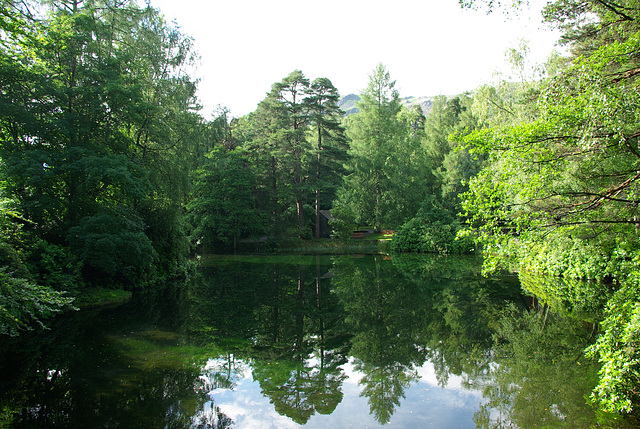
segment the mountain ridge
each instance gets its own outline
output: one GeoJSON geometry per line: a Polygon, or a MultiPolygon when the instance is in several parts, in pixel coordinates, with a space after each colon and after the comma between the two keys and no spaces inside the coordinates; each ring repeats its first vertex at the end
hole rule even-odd
{"type": "MultiPolygon", "coordinates": [[[[401,103],[408,108],[418,105],[421,107],[425,117],[429,113],[432,107],[435,96],[422,96],[418,97],[410,96],[408,97],[404,97],[400,99],[401,103]]],[[[338,106],[345,112],[345,116],[356,113],[359,111],[357,104],[361,99],[361,97],[355,94],[348,94],[340,99],[338,106]]]]}

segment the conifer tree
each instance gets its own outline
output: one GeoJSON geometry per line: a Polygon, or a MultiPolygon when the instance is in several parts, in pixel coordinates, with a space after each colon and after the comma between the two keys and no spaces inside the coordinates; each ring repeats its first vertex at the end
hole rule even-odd
{"type": "Polygon", "coordinates": [[[320,239],[320,208],[323,203],[328,208],[343,173],[343,163],[346,159],[346,136],[340,122],[342,113],[338,105],[339,93],[328,78],[317,78],[310,86],[306,100],[310,113],[311,135],[315,142],[315,179],[314,183],[315,191],[314,207],[315,211],[315,237],[320,239]]]}
{"type": "Polygon", "coordinates": [[[414,198],[413,192],[423,192],[417,188],[409,189],[414,178],[407,174],[410,169],[415,148],[410,143],[410,127],[398,116],[402,108],[398,93],[388,71],[382,64],[378,64],[370,78],[367,88],[361,95],[361,100],[358,106],[361,111],[348,117],[346,123],[347,134],[351,143],[348,173],[336,204],[338,216],[343,218],[343,223],[349,216],[357,224],[369,225],[378,231],[383,227],[396,227],[415,214],[422,198],[414,198]]]}

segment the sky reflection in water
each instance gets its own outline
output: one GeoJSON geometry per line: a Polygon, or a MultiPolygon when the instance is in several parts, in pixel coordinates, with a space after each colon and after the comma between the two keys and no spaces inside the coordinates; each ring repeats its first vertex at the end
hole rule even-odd
{"type": "MultiPolygon", "coordinates": [[[[233,373],[237,380],[233,389],[218,388],[208,392],[214,404],[227,416],[235,422],[234,428],[264,428],[281,429],[305,427],[310,429],[334,427],[347,428],[374,428],[378,427],[393,428],[407,428],[426,427],[443,428],[447,427],[464,428],[474,428],[473,415],[484,401],[481,392],[463,387],[463,378],[455,375],[450,376],[446,387],[438,386],[434,365],[429,362],[417,369],[420,378],[405,391],[405,398],[401,399],[400,405],[387,424],[382,425],[371,415],[367,399],[360,396],[362,388],[359,384],[364,375],[355,369],[352,357],[349,362],[340,367],[347,376],[343,385],[344,396],[341,402],[330,415],[314,414],[305,425],[299,425],[287,417],[277,413],[267,397],[263,396],[259,383],[253,380],[249,365],[243,363],[246,369],[233,373]]],[[[205,369],[215,366],[221,359],[211,359],[205,369]]],[[[210,403],[204,412],[209,413],[210,403]]]]}

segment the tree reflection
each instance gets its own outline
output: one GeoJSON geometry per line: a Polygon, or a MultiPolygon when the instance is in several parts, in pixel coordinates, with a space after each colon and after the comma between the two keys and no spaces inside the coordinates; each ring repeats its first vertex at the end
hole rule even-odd
{"type": "MultiPolygon", "coordinates": [[[[94,313],[91,324],[78,323],[89,316],[82,314],[57,322],[62,324],[47,332],[33,333],[33,337],[26,336],[16,339],[10,350],[17,360],[22,360],[20,374],[13,374],[11,369],[15,363],[2,358],[3,383],[0,399],[5,411],[4,423],[20,427],[106,427],[117,426],[144,427],[230,427],[233,422],[214,406],[201,379],[202,360],[198,357],[202,351],[185,344],[172,332],[144,328],[138,325],[122,323],[127,317],[127,312],[120,309],[118,323],[115,327],[103,321],[113,321],[109,310],[94,313]],[[12,397],[11,410],[4,407],[12,397]],[[21,389],[25,385],[29,386],[28,390],[21,389]],[[37,343],[39,350],[32,349],[37,343]]],[[[136,313],[140,306],[129,309],[136,313]]]]}
{"type": "MultiPolygon", "coordinates": [[[[339,366],[345,362],[349,336],[344,329],[343,312],[334,294],[330,293],[331,283],[328,273],[330,259],[317,257],[265,258],[238,257],[233,264],[215,264],[203,272],[203,276],[192,286],[192,311],[198,315],[191,318],[187,330],[207,344],[220,344],[216,337],[224,336],[224,347],[235,355],[250,360],[254,378],[279,414],[287,416],[297,423],[304,424],[315,413],[331,413],[342,399],[342,385],[345,377],[339,366]],[[243,310],[233,309],[241,305],[243,310]]],[[[215,376],[225,378],[221,371],[215,376]]]]}
{"type": "MultiPolygon", "coordinates": [[[[421,368],[428,362],[433,365],[438,384],[444,387],[454,375],[463,379],[463,387],[481,391],[485,399],[473,418],[478,427],[588,427],[596,418],[583,399],[596,379],[597,367],[580,353],[592,338],[594,326],[553,311],[536,299],[521,295],[516,277],[481,278],[478,265],[472,258],[398,255],[391,259],[380,256],[362,258],[338,257],[253,258],[222,259],[204,269],[185,286],[156,292],[122,307],[62,317],[48,332],[33,332],[0,344],[0,405],[5,413],[0,422],[25,427],[233,427],[234,422],[214,400],[220,390],[234,390],[251,374],[276,411],[301,426],[316,414],[331,414],[343,400],[344,367],[350,356],[359,375],[360,396],[367,399],[370,414],[381,424],[389,423],[410,389],[418,381],[421,368]]],[[[564,309],[570,315],[586,314],[592,304],[564,309]]],[[[571,288],[558,286],[558,294],[571,288]]]]}
{"type": "Polygon", "coordinates": [[[364,374],[359,383],[363,386],[361,396],[367,397],[371,413],[380,424],[388,423],[405,392],[412,382],[418,379],[417,368],[425,362],[425,348],[420,346],[424,329],[424,323],[427,319],[425,297],[415,283],[406,281],[390,262],[379,256],[375,256],[371,261],[343,258],[336,262],[335,267],[337,274],[334,280],[335,289],[347,313],[346,319],[354,334],[351,353],[356,359],[356,369],[364,374]]]}
{"type": "Polygon", "coordinates": [[[335,352],[325,352],[320,350],[316,354],[320,354],[320,359],[315,359],[316,365],[314,369],[310,380],[312,388],[309,398],[311,403],[316,411],[321,414],[328,415],[332,413],[343,398],[342,386],[346,377],[339,365],[346,363],[346,359],[341,355],[335,352]]]}
{"type": "Polygon", "coordinates": [[[367,397],[371,413],[380,424],[387,424],[390,420],[394,412],[396,407],[400,406],[400,400],[405,398],[405,390],[420,377],[414,365],[403,365],[395,362],[385,366],[376,366],[368,364],[362,361],[356,361],[355,368],[364,374],[364,377],[358,382],[363,388],[359,396],[367,397]]]}
{"type": "Polygon", "coordinates": [[[590,427],[595,419],[594,411],[586,402],[585,397],[592,389],[596,380],[598,368],[596,363],[584,357],[583,350],[593,336],[592,325],[569,317],[542,305],[524,311],[512,306],[508,307],[499,321],[499,326],[496,333],[495,360],[490,372],[473,380],[476,385],[483,387],[483,395],[487,400],[473,418],[479,428],[504,428],[506,423],[518,427],[536,428],[549,427],[590,427]]]}
{"type": "Polygon", "coordinates": [[[204,389],[210,391],[218,389],[234,389],[237,385],[239,381],[247,377],[250,373],[250,369],[244,361],[236,359],[232,353],[227,352],[218,358],[213,359],[209,359],[201,373],[200,378],[205,382],[204,389]]]}
{"type": "Polygon", "coordinates": [[[320,268],[318,259],[314,259],[309,266],[297,266],[287,270],[290,276],[283,276],[283,269],[273,270],[279,274],[269,284],[271,288],[271,299],[262,303],[259,314],[263,316],[258,323],[260,327],[257,338],[258,349],[254,353],[254,377],[260,384],[263,394],[269,398],[277,412],[290,418],[296,423],[303,424],[316,412],[324,414],[331,413],[342,399],[342,385],[345,377],[339,366],[345,362],[345,341],[348,337],[342,329],[341,312],[334,295],[329,292],[330,280],[322,277],[327,271],[320,268]]]}
{"type": "Polygon", "coordinates": [[[445,258],[434,255],[394,255],[391,261],[380,256],[367,260],[344,257],[336,261],[334,286],[347,314],[346,320],[354,334],[351,353],[356,359],[356,368],[365,375],[360,383],[363,387],[361,395],[368,398],[371,412],[379,423],[387,424],[412,382],[418,379],[417,369],[428,359],[433,364],[438,383],[445,387],[451,374],[467,377],[487,373],[492,359],[492,333],[505,302],[520,301],[516,279],[502,279],[497,283],[481,277],[478,262],[472,258],[445,258]]]}

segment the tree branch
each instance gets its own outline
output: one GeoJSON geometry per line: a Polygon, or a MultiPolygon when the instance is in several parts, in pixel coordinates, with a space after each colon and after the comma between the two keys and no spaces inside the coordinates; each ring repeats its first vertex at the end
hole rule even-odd
{"type": "Polygon", "coordinates": [[[612,79],[612,83],[617,83],[623,80],[629,79],[639,74],[640,74],[640,68],[638,68],[634,69],[628,70],[624,72],[618,73],[618,76],[612,79]]]}
{"type": "Polygon", "coordinates": [[[634,21],[634,18],[633,18],[619,10],[620,9],[628,9],[624,7],[615,3],[602,0],[595,0],[595,2],[601,5],[612,12],[626,20],[630,21],[634,21]]]}

